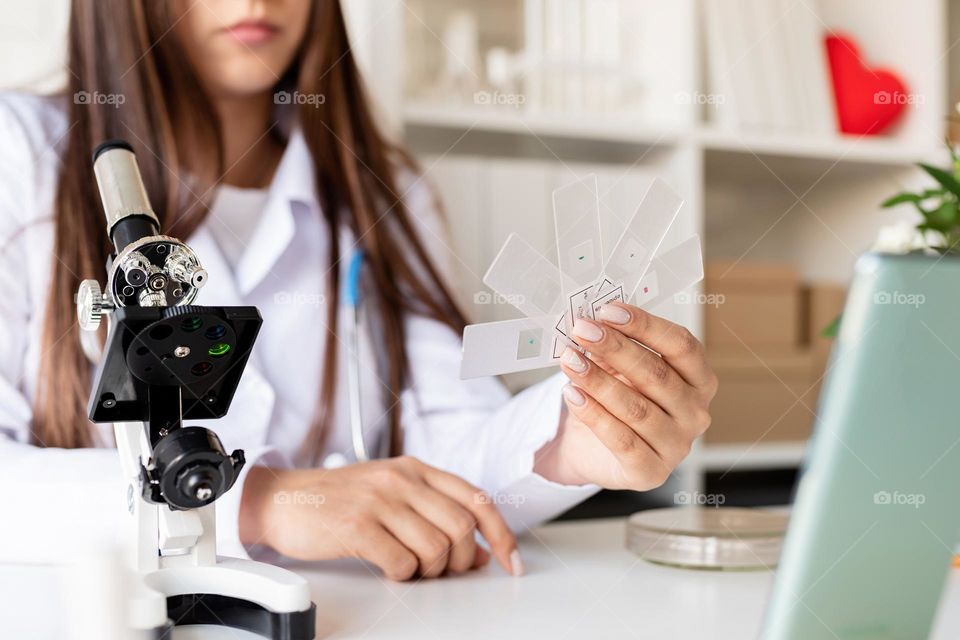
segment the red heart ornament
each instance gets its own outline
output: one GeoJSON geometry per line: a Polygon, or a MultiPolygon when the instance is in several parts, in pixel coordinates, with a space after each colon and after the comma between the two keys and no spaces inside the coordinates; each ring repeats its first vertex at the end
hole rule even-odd
{"type": "Polygon", "coordinates": [[[885,69],[868,67],[860,57],[858,46],[848,37],[837,35],[826,36],[826,44],[838,117],[841,131],[852,134],[878,134],[890,128],[902,115],[909,96],[903,83],[894,73],[885,69]]]}

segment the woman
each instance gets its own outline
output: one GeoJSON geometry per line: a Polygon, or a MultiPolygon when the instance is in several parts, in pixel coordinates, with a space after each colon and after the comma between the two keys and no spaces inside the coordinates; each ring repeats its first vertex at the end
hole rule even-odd
{"type": "Polygon", "coordinates": [[[554,516],[602,487],[644,490],[659,486],[709,424],[708,406],[717,386],[699,343],[684,329],[628,305],[605,306],[597,323],[579,322],[578,339],[590,345],[592,361],[567,351],[561,373],[512,399],[495,380],[459,381],[459,335],[465,322],[441,279],[446,267],[436,209],[410,159],[383,138],[372,118],[351,53],[339,4],[334,0],[171,0],[73,0],[69,43],[70,86],[65,98],[3,97],[0,115],[3,136],[0,215],[0,506],[6,518],[0,548],[17,557],[59,556],[111,530],[120,511],[119,470],[108,425],[91,425],[85,417],[91,370],[80,349],[72,296],[82,278],[102,279],[108,247],[88,154],[100,141],[117,137],[131,141],[164,231],[189,242],[211,276],[200,303],[257,305],[266,321],[229,415],[215,425],[227,449],[244,448],[249,462],[236,487],[217,503],[220,552],[241,556],[257,547],[307,561],[356,555],[378,565],[389,578],[431,577],[481,566],[490,558],[473,536],[479,530],[499,564],[516,575],[524,571],[512,532],[554,516]],[[368,289],[363,350],[365,423],[398,457],[339,467],[329,462],[350,448],[343,351],[338,340],[340,268],[355,248],[363,248],[368,289]],[[373,324],[383,339],[369,338],[373,324]]]}

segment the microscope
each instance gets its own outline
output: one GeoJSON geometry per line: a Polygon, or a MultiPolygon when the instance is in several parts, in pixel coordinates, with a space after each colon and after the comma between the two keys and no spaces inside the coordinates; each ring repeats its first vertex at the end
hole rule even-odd
{"type": "Polygon", "coordinates": [[[150,637],[171,638],[174,625],[202,624],[221,625],[243,629],[274,640],[312,640],[315,633],[315,610],[306,581],[288,570],[254,561],[216,556],[215,501],[232,488],[245,462],[242,449],[227,453],[216,432],[201,426],[184,426],[184,421],[215,419],[226,415],[261,325],[261,317],[256,307],[209,307],[192,304],[209,277],[192,249],[176,238],[160,235],[159,221],[150,204],[131,145],[120,139],[99,144],[93,155],[94,170],[114,252],[108,260],[105,289],[95,280],[83,280],[76,297],[79,324],[88,345],[106,316],[108,331],[96,371],[87,413],[94,423],[112,423],[122,464],[131,541],[130,561],[137,577],[131,596],[130,625],[150,637]]]}

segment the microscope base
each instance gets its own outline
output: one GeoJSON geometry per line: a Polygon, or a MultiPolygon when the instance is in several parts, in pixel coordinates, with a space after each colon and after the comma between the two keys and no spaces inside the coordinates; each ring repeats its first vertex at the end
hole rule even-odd
{"type": "MultiPolygon", "coordinates": [[[[253,561],[230,558],[218,558],[216,564],[205,566],[188,566],[164,568],[145,575],[144,582],[151,591],[166,597],[166,614],[172,625],[221,625],[245,630],[273,640],[314,640],[316,607],[310,600],[309,585],[304,579],[289,571],[278,567],[253,561]]],[[[168,629],[158,637],[167,640],[171,637],[168,629]]]]}
{"type": "MultiPolygon", "coordinates": [[[[274,612],[248,601],[221,595],[209,594],[186,594],[167,598],[167,606],[168,616],[178,625],[220,625],[246,630],[272,640],[312,640],[315,636],[315,605],[311,604],[308,610],[293,612],[274,612]]],[[[172,637],[172,633],[160,635],[161,640],[167,640],[172,637]]]]}

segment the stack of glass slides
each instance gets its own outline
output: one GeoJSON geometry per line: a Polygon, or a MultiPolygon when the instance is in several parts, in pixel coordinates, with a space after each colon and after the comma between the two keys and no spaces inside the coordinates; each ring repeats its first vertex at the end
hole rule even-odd
{"type": "Polygon", "coordinates": [[[557,365],[566,345],[583,351],[568,335],[578,319],[592,317],[602,304],[619,300],[650,310],[703,279],[703,264],[699,237],[695,235],[666,251],[661,246],[684,201],[661,180],[654,180],[605,261],[601,231],[600,198],[596,176],[590,176],[554,191],[553,200],[557,254],[556,266],[518,235],[511,233],[482,281],[526,316],[518,319],[469,325],[464,330],[461,378],[498,375],[557,365]]]}

